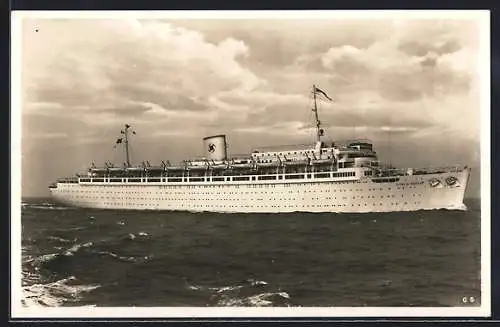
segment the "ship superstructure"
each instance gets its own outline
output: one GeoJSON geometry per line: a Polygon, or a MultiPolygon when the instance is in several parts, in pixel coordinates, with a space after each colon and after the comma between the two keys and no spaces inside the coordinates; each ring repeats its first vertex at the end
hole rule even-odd
{"type": "Polygon", "coordinates": [[[123,136],[116,141],[123,145],[126,158],[122,168],[107,163],[105,167],[91,167],[86,174],[79,174],[75,177],[60,179],[49,187],[52,194],[58,201],[74,206],[109,209],[212,211],[221,212],[372,212],[409,211],[425,209],[464,209],[463,200],[471,168],[454,166],[453,167],[416,169],[412,168],[397,169],[381,165],[371,141],[364,139],[349,140],[326,143],[322,141],[324,131],[318,116],[316,95],[328,97],[325,92],[313,86],[314,111],[316,134],[316,143],[298,145],[258,148],[246,155],[228,156],[226,135],[215,135],[203,138],[204,156],[197,159],[185,160],[178,164],[171,164],[168,160],[157,166],[151,166],[148,161],[136,166],[131,166],[128,149],[131,127],[128,123],[121,132],[123,136]]]}

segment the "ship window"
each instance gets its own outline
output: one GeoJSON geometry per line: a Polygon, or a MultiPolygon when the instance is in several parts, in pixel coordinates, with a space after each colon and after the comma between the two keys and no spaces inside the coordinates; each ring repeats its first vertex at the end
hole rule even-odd
{"type": "MultiPolygon", "coordinates": [[[[302,174],[294,174],[290,175],[286,175],[285,178],[286,179],[303,179],[304,177],[304,175],[302,174]]],[[[274,188],[274,185],[273,186],[274,188]]]]}
{"type": "Polygon", "coordinates": [[[245,176],[243,177],[233,177],[232,180],[235,181],[248,181],[249,179],[249,177],[245,176]]]}

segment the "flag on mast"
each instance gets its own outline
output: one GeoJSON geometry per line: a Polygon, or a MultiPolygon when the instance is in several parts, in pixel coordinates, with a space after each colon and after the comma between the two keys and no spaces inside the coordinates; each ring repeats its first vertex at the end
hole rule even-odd
{"type": "Polygon", "coordinates": [[[327,98],[328,100],[333,101],[325,92],[316,87],[314,87],[314,92],[317,94],[321,94],[327,98]]]}
{"type": "Polygon", "coordinates": [[[115,143],[114,147],[112,148],[116,148],[116,145],[122,143],[122,138],[118,138],[115,143]]]}

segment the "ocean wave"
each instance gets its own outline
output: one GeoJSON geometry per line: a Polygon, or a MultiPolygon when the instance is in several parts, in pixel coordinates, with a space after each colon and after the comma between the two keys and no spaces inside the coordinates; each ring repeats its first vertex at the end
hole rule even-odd
{"type": "MultiPolygon", "coordinates": [[[[434,208],[420,209],[412,212],[423,212],[442,211],[469,211],[469,208],[464,204],[461,204],[457,205],[451,205],[445,208],[434,208]]],[[[405,212],[409,212],[412,210],[401,210],[405,212]]]]}
{"type": "Polygon", "coordinates": [[[286,301],[290,299],[290,295],[286,292],[268,292],[264,293],[261,293],[246,297],[241,298],[237,297],[232,297],[228,296],[220,298],[217,303],[218,306],[240,306],[265,307],[276,306],[287,305],[286,301]]]}
{"type": "Polygon", "coordinates": [[[129,262],[143,262],[148,260],[151,258],[148,256],[141,257],[127,256],[122,256],[110,251],[97,251],[94,253],[111,257],[120,261],[129,262]]]}
{"type": "Polygon", "coordinates": [[[86,293],[101,287],[97,284],[84,285],[74,284],[76,280],[75,276],[71,276],[54,282],[43,284],[34,284],[23,287],[22,297],[21,301],[23,306],[28,307],[38,306],[47,307],[57,307],[69,302],[76,302],[80,300],[83,293],[86,293]]]}
{"type": "Polygon", "coordinates": [[[142,231],[136,234],[132,233],[129,233],[125,238],[129,240],[134,240],[138,237],[144,238],[150,235],[146,232],[142,232],[142,231]]]}
{"type": "Polygon", "coordinates": [[[23,261],[24,264],[33,264],[37,265],[42,264],[48,262],[52,260],[60,255],[60,253],[51,253],[49,254],[45,254],[38,257],[31,257],[23,261]]]}
{"type": "Polygon", "coordinates": [[[93,246],[93,242],[86,242],[88,243],[78,244],[77,244],[68,249],[62,253],[62,255],[67,256],[72,256],[81,249],[93,246]]]}
{"type": "Polygon", "coordinates": [[[244,287],[243,285],[235,285],[237,286],[232,286],[216,287],[212,287],[208,289],[211,290],[212,290],[216,292],[217,293],[222,293],[224,292],[238,290],[244,287]]]}
{"type": "Polygon", "coordinates": [[[62,243],[72,243],[76,241],[76,239],[71,240],[63,238],[64,237],[54,236],[48,235],[47,238],[49,240],[56,241],[62,243]]]}
{"type": "Polygon", "coordinates": [[[212,293],[210,298],[212,303],[216,306],[252,306],[256,307],[275,306],[288,306],[291,297],[288,293],[281,290],[273,290],[266,281],[250,279],[246,279],[243,283],[225,286],[211,287],[196,285],[188,285],[188,289],[195,291],[203,291],[212,293]]]}
{"type": "Polygon", "coordinates": [[[454,206],[447,208],[450,210],[467,211],[468,209],[468,208],[465,204],[461,204],[461,205],[454,206]]]}
{"type": "Polygon", "coordinates": [[[90,228],[89,226],[77,226],[73,227],[60,229],[54,229],[51,231],[55,232],[60,233],[68,232],[72,232],[82,230],[86,230],[90,228]]]}
{"type": "Polygon", "coordinates": [[[29,204],[21,205],[22,208],[38,209],[43,210],[68,210],[73,209],[75,208],[69,207],[59,206],[51,204],[47,204],[43,203],[45,204],[29,204]]]}
{"type": "Polygon", "coordinates": [[[68,248],[61,252],[45,254],[41,255],[37,257],[27,257],[24,261],[23,259],[23,264],[26,264],[38,267],[41,265],[49,263],[62,256],[66,257],[70,257],[75,255],[80,249],[89,247],[93,245],[92,241],[85,243],[77,244],[69,248],[68,248]]]}
{"type": "Polygon", "coordinates": [[[207,290],[214,291],[218,293],[237,290],[246,287],[252,287],[268,285],[269,284],[265,281],[252,279],[246,279],[244,282],[238,285],[230,286],[211,287],[205,286],[195,285],[191,285],[187,284],[188,288],[194,290],[207,290]]]}
{"type": "Polygon", "coordinates": [[[40,275],[37,273],[24,270],[22,272],[22,277],[21,282],[23,287],[26,286],[32,285],[40,281],[40,275]]]}
{"type": "MultiPolygon", "coordinates": [[[[141,256],[133,256],[121,255],[109,250],[103,249],[99,249],[99,243],[90,242],[76,244],[68,248],[58,248],[58,252],[40,255],[36,257],[25,255],[23,259],[23,265],[30,266],[36,270],[44,268],[52,270],[54,264],[57,265],[58,260],[65,260],[76,255],[80,251],[87,249],[87,253],[97,255],[102,257],[105,256],[124,262],[131,262],[135,263],[140,262],[145,262],[151,259],[151,255],[141,256]]],[[[135,234],[129,234],[127,239],[135,239],[135,234]]],[[[147,233],[141,232],[137,235],[148,235],[147,233]]],[[[107,241],[103,241],[102,243],[107,243],[107,241]]],[[[56,236],[54,239],[58,239],[56,236]]]]}

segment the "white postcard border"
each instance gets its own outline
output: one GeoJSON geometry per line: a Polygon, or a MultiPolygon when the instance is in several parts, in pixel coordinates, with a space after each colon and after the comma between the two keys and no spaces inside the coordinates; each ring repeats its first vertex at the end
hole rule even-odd
{"type": "Polygon", "coordinates": [[[37,318],[198,318],[319,317],[351,317],[355,318],[370,317],[488,317],[491,313],[491,281],[490,194],[490,12],[486,10],[467,10],[433,11],[419,10],[411,11],[393,10],[385,11],[381,10],[367,11],[297,10],[295,11],[13,11],[11,15],[11,193],[11,215],[10,219],[11,247],[11,317],[24,319],[37,318]],[[22,276],[21,265],[21,108],[21,37],[22,19],[38,19],[61,18],[96,19],[279,19],[351,19],[355,18],[374,19],[432,19],[441,18],[476,19],[480,28],[480,49],[478,67],[480,74],[481,112],[481,298],[481,307],[314,307],[259,308],[249,307],[175,307],[155,308],[129,307],[125,308],[69,307],[34,307],[26,308],[21,305],[21,280],[22,276]]]}

